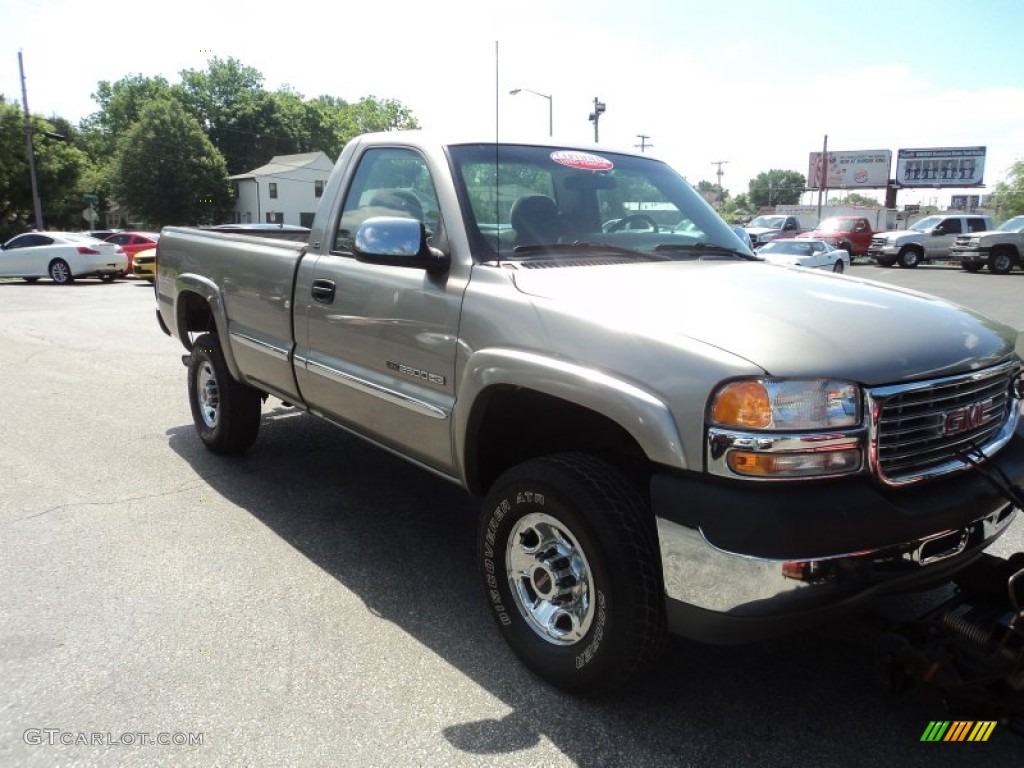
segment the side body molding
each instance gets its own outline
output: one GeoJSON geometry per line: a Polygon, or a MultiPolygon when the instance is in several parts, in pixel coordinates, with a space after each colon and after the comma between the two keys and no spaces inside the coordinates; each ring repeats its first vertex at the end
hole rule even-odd
{"type": "Polygon", "coordinates": [[[535,353],[508,349],[488,349],[472,354],[464,368],[453,415],[453,430],[455,438],[455,456],[458,468],[465,469],[467,431],[473,406],[482,392],[492,386],[516,386],[553,396],[589,409],[617,423],[633,437],[652,461],[679,469],[686,469],[682,442],[677,426],[666,404],[654,395],[631,382],[563,360],[549,358],[535,353]]]}
{"type": "Polygon", "coordinates": [[[221,290],[212,279],[192,273],[181,273],[175,279],[175,302],[174,313],[177,337],[187,349],[191,350],[191,343],[186,324],[186,308],[181,298],[185,292],[195,293],[206,301],[210,308],[226,364],[232,377],[238,380],[242,380],[233,352],[229,338],[229,324],[221,290]]]}

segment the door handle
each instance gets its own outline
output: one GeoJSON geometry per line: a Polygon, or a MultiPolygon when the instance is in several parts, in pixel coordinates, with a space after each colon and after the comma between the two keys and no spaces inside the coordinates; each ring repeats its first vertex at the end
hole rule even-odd
{"type": "Polygon", "coordinates": [[[324,279],[317,279],[313,281],[311,292],[314,301],[321,303],[329,304],[333,302],[335,294],[335,284],[333,281],[324,279]]]}

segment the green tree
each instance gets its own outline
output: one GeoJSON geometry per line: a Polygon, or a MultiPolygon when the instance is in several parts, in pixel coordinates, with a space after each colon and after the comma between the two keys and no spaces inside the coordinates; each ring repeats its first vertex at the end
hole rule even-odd
{"type": "Polygon", "coordinates": [[[164,77],[147,77],[137,74],[127,76],[115,82],[100,81],[92,98],[99,106],[99,110],[81,121],[81,128],[85,148],[95,162],[104,162],[112,159],[119,139],[138,121],[143,109],[153,100],[172,97],[176,92],[164,77]]]}
{"type": "Polygon", "coordinates": [[[143,109],[138,121],[119,142],[112,190],[123,208],[130,212],[131,218],[154,229],[168,224],[196,225],[224,221],[232,205],[231,189],[224,159],[204,133],[198,122],[174,99],[154,100],[143,109]]]}
{"type": "Polygon", "coordinates": [[[828,204],[855,206],[876,207],[880,205],[879,201],[874,198],[854,192],[832,197],[828,199],[828,204]]]}
{"type": "MultiPolygon", "coordinates": [[[[38,190],[45,228],[81,230],[86,224],[80,213],[86,208],[82,199],[81,176],[88,166],[88,156],[66,140],[67,120],[56,119],[61,131],[52,123],[33,115],[32,124],[34,157],[38,190]]],[[[15,103],[0,98],[0,213],[0,241],[36,226],[29,165],[27,160],[23,110],[15,103]]]]}
{"type": "Polygon", "coordinates": [[[805,177],[799,172],[775,169],[760,173],[748,183],[748,197],[751,204],[756,207],[798,203],[805,186],[805,177]]]}
{"type": "Polygon", "coordinates": [[[999,219],[1004,220],[1024,213],[1024,160],[1019,160],[1013,164],[1008,172],[1006,180],[997,183],[991,198],[990,205],[995,209],[999,219]]]}

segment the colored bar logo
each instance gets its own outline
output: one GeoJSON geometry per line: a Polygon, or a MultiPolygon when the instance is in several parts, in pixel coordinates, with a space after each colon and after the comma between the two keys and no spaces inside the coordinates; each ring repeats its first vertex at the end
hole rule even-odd
{"type": "Polygon", "coordinates": [[[925,730],[920,740],[932,742],[941,741],[968,741],[981,742],[988,741],[996,725],[996,721],[931,721],[925,730]]]}

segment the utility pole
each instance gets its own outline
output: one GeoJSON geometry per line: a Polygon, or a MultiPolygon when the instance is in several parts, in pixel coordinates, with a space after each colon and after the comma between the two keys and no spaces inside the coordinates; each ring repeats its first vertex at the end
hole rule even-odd
{"type": "Polygon", "coordinates": [[[22,53],[19,49],[18,56],[24,116],[24,125],[26,140],[26,152],[29,165],[36,230],[43,230],[43,224],[41,202],[39,197],[33,145],[31,118],[27,100],[27,93],[25,81],[22,53]]]}
{"type": "Polygon", "coordinates": [[[589,119],[594,123],[594,140],[597,144],[599,140],[599,119],[606,109],[605,103],[601,102],[598,97],[594,97],[594,111],[589,115],[589,119]]]}
{"type": "Polygon", "coordinates": [[[641,134],[637,134],[636,137],[640,139],[640,144],[634,145],[634,147],[639,148],[642,153],[648,148],[653,147],[653,144],[647,142],[650,136],[641,134]]]}
{"type": "Polygon", "coordinates": [[[721,167],[730,161],[724,160],[719,161],[712,161],[711,164],[717,166],[716,175],[718,180],[717,184],[718,188],[718,200],[722,199],[723,190],[721,180],[724,173],[721,167]]]}

